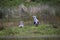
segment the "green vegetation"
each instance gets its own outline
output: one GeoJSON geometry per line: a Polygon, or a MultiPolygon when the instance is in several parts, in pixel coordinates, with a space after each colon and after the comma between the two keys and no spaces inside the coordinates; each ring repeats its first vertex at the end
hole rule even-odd
{"type": "Polygon", "coordinates": [[[20,28],[17,26],[18,27],[6,28],[0,31],[0,36],[34,36],[47,35],[60,35],[60,28],[58,28],[56,29],[51,26],[47,25],[41,25],[37,27],[33,26],[26,26],[22,28],[20,28]]]}
{"type": "Polygon", "coordinates": [[[23,3],[26,4],[24,5],[31,4],[31,5],[34,4],[32,5],[39,3],[48,3],[58,5],[60,4],[60,0],[31,0],[31,2],[25,2],[28,0],[0,0],[0,6],[2,7],[6,7],[4,6],[9,7],[17,6],[23,3]]]}
{"type": "MultiPolygon", "coordinates": [[[[18,26],[14,27],[13,26],[11,27],[10,25],[9,27],[4,27],[4,29],[3,30],[0,30],[0,36],[40,36],[40,35],[60,35],[60,28],[59,28],[60,26],[58,28],[54,28],[51,26],[50,25],[48,26],[48,25],[45,25],[43,24],[38,26],[39,27],[32,26],[27,24],[26,25],[29,25],[22,28],[20,28],[18,26]]],[[[33,0],[29,2],[26,2],[26,0],[0,0],[0,7],[15,7],[16,6],[18,7],[18,5],[20,5],[20,4],[24,4],[25,6],[27,6],[27,7],[31,5],[31,6],[34,6],[38,4],[43,3],[43,4],[48,3],[48,6],[49,4],[53,5],[53,7],[56,7],[57,12],[56,12],[56,16],[59,16],[60,17],[60,7],[59,6],[60,6],[60,0],[33,0]],[[57,6],[57,5],[59,5],[57,6]],[[55,6],[54,6],[55,5],[55,6]]],[[[7,22],[12,22],[12,24],[14,24],[15,25],[13,22],[19,21],[15,24],[18,25],[19,22],[21,20],[20,18],[19,19],[16,18],[16,19],[14,19],[12,18],[12,19],[8,18],[6,19],[4,18],[5,17],[5,13],[2,13],[2,11],[0,10],[1,12],[0,12],[0,18],[2,18],[3,17],[3,19],[1,19],[3,21],[3,24],[2,23],[1,21],[0,24],[5,25],[5,24],[11,24],[7,22]],[[5,23],[6,21],[7,23],[5,23]]],[[[26,17],[28,17],[28,18],[22,18],[22,20],[25,20],[26,21],[25,19],[28,19],[29,18],[30,21],[29,14],[28,13],[26,13],[26,17]]],[[[31,20],[32,20],[32,17],[31,17],[31,20]]],[[[40,16],[40,14],[38,14],[40,16]]],[[[42,40],[44,40],[43,38],[42,40]]],[[[8,12],[8,11],[7,11],[8,12]]],[[[44,13],[45,13],[45,12],[44,13]]],[[[9,13],[8,13],[9,14],[9,13]]],[[[11,17],[11,16],[10,16],[11,17]]],[[[54,21],[54,20],[53,20],[54,21]]],[[[27,22],[28,22],[28,21],[27,22]]],[[[60,22],[60,21],[59,21],[60,22]]],[[[1,25],[0,25],[1,26],[1,25]]],[[[3,26],[2,27],[3,27],[3,26]]],[[[35,39],[35,38],[34,38],[35,39]]]]}
{"type": "Polygon", "coordinates": [[[0,6],[2,7],[6,7],[4,6],[9,7],[16,6],[22,3],[24,0],[0,0],[0,6]]]}

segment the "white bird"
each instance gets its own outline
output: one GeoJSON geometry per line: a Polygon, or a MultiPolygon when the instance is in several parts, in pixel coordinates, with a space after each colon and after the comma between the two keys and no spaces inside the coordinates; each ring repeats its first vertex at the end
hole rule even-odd
{"type": "Polygon", "coordinates": [[[19,26],[20,28],[24,27],[24,25],[23,21],[20,21],[19,26]]]}
{"type": "Polygon", "coordinates": [[[39,23],[39,20],[35,17],[37,16],[33,16],[34,22],[34,23],[37,27],[39,23]]]}

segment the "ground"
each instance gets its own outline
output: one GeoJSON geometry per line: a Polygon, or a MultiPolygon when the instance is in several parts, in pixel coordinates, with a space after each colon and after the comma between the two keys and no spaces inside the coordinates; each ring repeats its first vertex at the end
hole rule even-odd
{"type": "Polygon", "coordinates": [[[5,28],[4,29],[0,31],[0,36],[34,36],[47,35],[60,35],[60,28],[53,28],[52,26],[48,25],[40,24],[42,25],[40,25],[37,27],[33,26],[35,25],[31,26],[33,25],[29,26],[26,26],[22,28],[17,27],[19,26],[15,27],[11,27],[5,28]]]}

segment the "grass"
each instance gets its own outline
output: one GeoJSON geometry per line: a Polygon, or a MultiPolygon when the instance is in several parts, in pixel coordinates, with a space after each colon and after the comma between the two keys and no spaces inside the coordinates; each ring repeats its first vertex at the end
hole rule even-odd
{"type": "Polygon", "coordinates": [[[34,1],[28,2],[25,1],[27,0],[2,0],[4,1],[0,0],[0,6],[3,7],[12,7],[17,6],[23,3],[28,6],[31,5],[37,5],[39,3],[48,3],[49,1],[49,3],[54,5],[55,3],[55,5],[60,4],[60,1],[58,0],[36,0],[33,2],[34,1]]]}
{"type": "Polygon", "coordinates": [[[0,31],[0,36],[34,36],[47,35],[60,35],[60,28],[58,28],[56,29],[50,26],[44,25],[39,25],[38,27],[32,26],[26,26],[22,28],[17,27],[19,26],[15,27],[12,27],[6,28],[0,31]]]}

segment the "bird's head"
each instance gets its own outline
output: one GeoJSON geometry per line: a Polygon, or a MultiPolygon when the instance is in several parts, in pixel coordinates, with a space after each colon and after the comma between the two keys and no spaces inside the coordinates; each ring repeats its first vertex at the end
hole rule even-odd
{"type": "Polygon", "coordinates": [[[34,20],[36,17],[37,16],[33,16],[34,20]]]}

